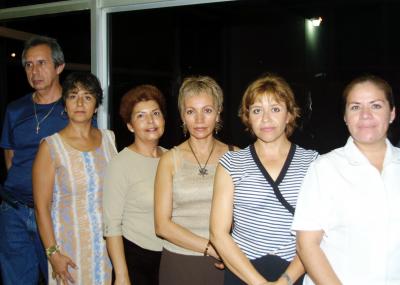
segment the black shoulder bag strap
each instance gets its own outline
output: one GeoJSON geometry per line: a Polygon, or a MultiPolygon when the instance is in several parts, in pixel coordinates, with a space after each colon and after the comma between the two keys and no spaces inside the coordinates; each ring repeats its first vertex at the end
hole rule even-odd
{"type": "Polygon", "coordinates": [[[295,209],[293,206],[288,203],[279,190],[278,186],[284,177],[284,174],[288,168],[293,157],[295,152],[295,148],[296,148],[295,144],[292,144],[287,158],[284,165],[280,175],[279,176],[276,181],[273,181],[272,179],[262,164],[255,150],[254,144],[250,146],[250,150],[254,160],[258,166],[262,173],[265,179],[269,182],[273,189],[274,193],[276,197],[285,208],[293,215],[294,215],[295,209]]]}

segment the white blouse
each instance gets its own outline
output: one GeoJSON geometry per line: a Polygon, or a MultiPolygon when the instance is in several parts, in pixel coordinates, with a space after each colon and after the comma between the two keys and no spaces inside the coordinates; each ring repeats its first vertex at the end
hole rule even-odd
{"type": "MultiPolygon", "coordinates": [[[[306,176],[300,192],[292,229],[298,231],[304,231],[323,230],[324,234],[321,244],[321,248],[327,257],[332,267],[342,283],[351,285],[360,284],[384,284],[389,285],[400,284],[400,149],[392,146],[388,139],[383,168],[381,173],[372,165],[356,146],[350,136],[345,146],[319,157],[311,166],[306,176]]],[[[303,284],[314,284],[307,275],[303,284]]]]}

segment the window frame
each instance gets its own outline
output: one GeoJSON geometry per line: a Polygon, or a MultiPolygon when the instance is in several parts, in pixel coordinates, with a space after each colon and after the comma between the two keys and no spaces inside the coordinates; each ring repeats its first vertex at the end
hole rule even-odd
{"type": "Polygon", "coordinates": [[[0,21],[44,15],[73,12],[85,10],[90,10],[91,34],[91,72],[98,77],[103,87],[104,93],[103,105],[98,109],[97,116],[98,126],[101,128],[110,128],[110,123],[109,104],[110,100],[109,95],[110,78],[109,53],[109,48],[112,43],[109,42],[108,31],[108,15],[112,13],[160,8],[184,6],[190,5],[236,1],[239,0],[142,0],[70,0],[66,1],[59,1],[51,3],[30,5],[10,8],[0,9],[0,21]]]}

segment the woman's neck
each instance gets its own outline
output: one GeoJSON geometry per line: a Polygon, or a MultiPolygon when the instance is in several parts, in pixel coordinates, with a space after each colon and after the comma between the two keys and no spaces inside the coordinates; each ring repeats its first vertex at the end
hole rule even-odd
{"type": "Polygon", "coordinates": [[[91,134],[94,129],[91,122],[85,123],[76,123],[70,122],[64,130],[65,130],[65,133],[71,136],[76,137],[88,138],[91,134]]]}
{"type": "Polygon", "coordinates": [[[276,159],[282,157],[286,157],[289,151],[291,146],[291,142],[285,137],[282,137],[282,139],[272,142],[265,142],[259,139],[258,138],[254,145],[257,151],[260,155],[268,157],[272,159],[276,159]]]}
{"type": "Polygon", "coordinates": [[[209,137],[201,139],[197,139],[193,137],[189,137],[189,138],[187,141],[187,142],[195,152],[201,155],[202,154],[209,154],[211,150],[214,146],[216,142],[216,140],[213,136],[209,136],[209,137]]]}
{"type": "Polygon", "coordinates": [[[129,148],[135,152],[147,157],[151,157],[155,158],[160,157],[162,153],[159,147],[158,146],[158,141],[150,142],[146,142],[146,143],[139,140],[134,140],[136,141],[127,148],[129,148]]]}
{"type": "Polygon", "coordinates": [[[383,168],[383,166],[386,150],[387,149],[386,140],[381,142],[373,144],[361,144],[355,141],[354,142],[357,147],[363,154],[373,166],[374,166],[381,172],[383,168]]]}

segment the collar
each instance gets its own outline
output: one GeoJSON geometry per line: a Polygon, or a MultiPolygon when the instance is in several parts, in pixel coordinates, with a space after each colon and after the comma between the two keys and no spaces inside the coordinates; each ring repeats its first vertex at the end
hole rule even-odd
{"type": "MultiPolygon", "coordinates": [[[[350,164],[354,165],[371,164],[365,156],[355,144],[353,138],[350,136],[347,141],[347,142],[344,147],[344,151],[347,158],[350,164]]],[[[385,140],[386,144],[386,149],[384,161],[384,167],[389,164],[392,163],[396,163],[400,164],[400,149],[396,147],[393,146],[388,139],[385,140]]]]}

